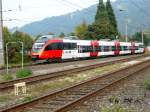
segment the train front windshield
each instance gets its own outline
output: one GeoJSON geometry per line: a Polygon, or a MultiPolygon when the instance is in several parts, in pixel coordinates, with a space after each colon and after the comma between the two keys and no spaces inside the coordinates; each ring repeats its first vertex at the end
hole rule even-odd
{"type": "Polygon", "coordinates": [[[32,52],[40,52],[40,51],[44,45],[46,43],[36,43],[33,45],[32,52]]]}

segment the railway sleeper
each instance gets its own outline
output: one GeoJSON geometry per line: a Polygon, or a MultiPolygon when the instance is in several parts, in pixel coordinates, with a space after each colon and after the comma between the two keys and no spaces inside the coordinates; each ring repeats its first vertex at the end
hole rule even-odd
{"type": "Polygon", "coordinates": [[[67,101],[63,100],[54,100],[56,101],[52,100],[54,101],[50,101],[42,103],[44,105],[62,105],[66,104],[67,101]]]}
{"type": "Polygon", "coordinates": [[[50,112],[50,110],[48,109],[44,109],[32,108],[34,109],[29,109],[25,111],[22,112],[50,112]]]}
{"type": "Polygon", "coordinates": [[[56,109],[52,106],[46,105],[40,105],[42,104],[34,106],[33,107],[32,109],[36,108],[37,109],[54,109],[52,110],[56,109]]]}

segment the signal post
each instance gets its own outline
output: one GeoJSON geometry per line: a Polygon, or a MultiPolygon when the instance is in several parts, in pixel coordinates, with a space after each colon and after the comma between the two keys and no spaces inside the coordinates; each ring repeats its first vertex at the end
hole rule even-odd
{"type": "Polygon", "coordinates": [[[3,65],[4,65],[4,53],[3,40],[3,31],[2,33],[3,23],[2,10],[2,0],[0,0],[0,66],[3,65]]]}

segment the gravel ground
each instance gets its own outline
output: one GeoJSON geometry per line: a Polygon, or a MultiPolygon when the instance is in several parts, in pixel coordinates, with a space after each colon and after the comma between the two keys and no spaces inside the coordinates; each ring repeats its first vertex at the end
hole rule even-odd
{"type": "Polygon", "coordinates": [[[120,102],[119,104],[121,105],[130,112],[150,112],[150,90],[146,90],[144,86],[144,82],[146,79],[150,79],[150,67],[143,72],[139,72],[135,78],[135,76],[126,81],[121,85],[117,86],[118,87],[113,88],[113,90],[106,95],[102,97],[103,96],[98,96],[91,99],[90,99],[82,104],[82,105],[75,108],[68,112],[101,112],[101,107],[111,107],[115,105],[113,104],[111,99],[115,99],[116,102],[120,102]]]}
{"type": "MultiPolygon", "coordinates": [[[[34,73],[34,75],[38,74],[47,73],[49,71],[54,71],[55,68],[55,70],[57,69],[59,70],[60,69],[73,68],[71,67],[82,66],[88,64],[101,63],[107,61],[111,61],[115,59],[120,59],[129,57],[129,55],[127,56],[122,56],[114,57],[100,58],[94,59],[82,60],[72,61],[68,61],[63,63],[59,63],[43,64],[34,66],[26,67],[24,68],[28,68],[31,69],[34,73]]],[[[12,68],[14,69],[9,69],[9,73],[14,74],[20,69],[22,68],[12,68]]],[[[4,70],[0,70],[0,75],[6,73],[6,69],[4,70]]],[[[133,56],[137,56],[135,55],[131,55],[131,57],[133,56]]]]}
{"type": "MultiPolygon", "coordinates": [[[[74,85],[75,84],[96,76],[101,75],[108,72],[124,67],[130,64],[134,64],[140,61],[132,61],[121,63],[110,65],[106,66],[91,70],[85,72],[81,72],[77,74],[71,74],[67,76],[59,78],[54,79],[50,81],[44,82],[43,82],[29,86],[27,86],[27,95],[24,95],[14,96],[14,92],[12,90],[7,92],[5,94],[0,93],[0,108],[3,107],[23,102],[28,101],[34,98],[43,94],[44,91],[44,93],[49,92],[47,93],[52,92],[61,88],[62,88],[66,87],[70,85],[74,85]]],[[[148,58],[144,58],[144,60],[146,59],[150,59],[148,58]]]]}
{"type": "MultiPolygon", "coordinates": [[[[75,68],[87,65],[100,63],[107,62],[118,59],[121,59],[129,57],[130,56],[118,56],[120,57],[115,57],[99,58],[95,59],[81,60],[68,62],[60,63],[45,64],[33,66],[27,67],[24,68],[28,68],[32,70],[33,73],[33,77],[35,75],[39,75],[46,74],[59,71],[66,70],[73,68],[75,68]]],[[[16,79],[16,74],[15,76],[16,72],[20,69],[16,68],[13,68],[15,69],[10,69],[9,72],[13,78],[14,79],[16,79]]],[[[6,81],[5,80],[4,76],[5,74],[6,70],[0,70],[0,82],[6,81]]],[[[136,55],[133,55],[130,57],[134,56],[138,56],[136,55]]]]}

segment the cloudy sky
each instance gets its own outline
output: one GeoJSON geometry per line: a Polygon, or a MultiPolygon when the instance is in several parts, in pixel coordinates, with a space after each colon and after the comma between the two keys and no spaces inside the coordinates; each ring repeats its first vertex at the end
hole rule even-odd
{"type": "MultiPolygon", "coordinates": [[[[56,16],[64,14],[78,10],[80,10],[84,8],[88,7],[94,4],[97,4],[99,0],[2,0],[3,2],[3,15],[4,25],[9,27],[10,28],[14,27],[19,26],[19,27],[25,24],[35,21],[41,20],[47,17],[56,16]],[[12,10],[13,11],[8,11],[8,10],[12,10]],[[12,21],[9,20],[11,19],[12,21]]],[[[110,1],[114,1],[116,0],[112,0],[110,1]]],[[[105,1],[107,0],[103,0],[105,1]]]]}

